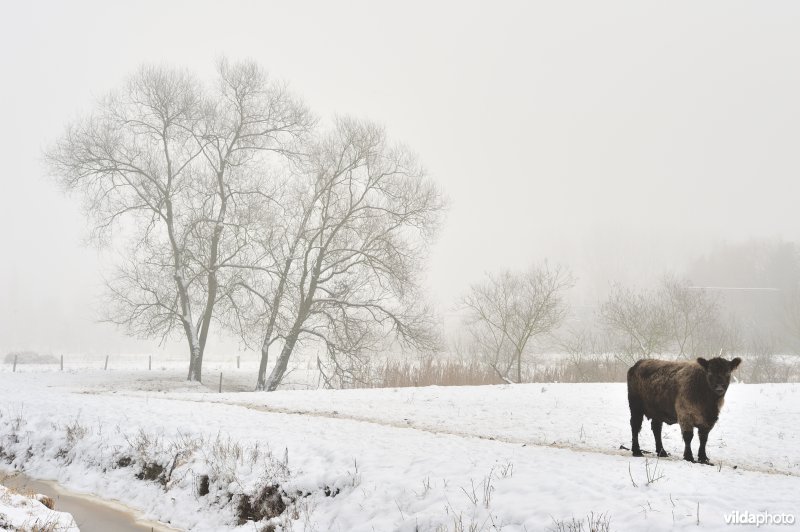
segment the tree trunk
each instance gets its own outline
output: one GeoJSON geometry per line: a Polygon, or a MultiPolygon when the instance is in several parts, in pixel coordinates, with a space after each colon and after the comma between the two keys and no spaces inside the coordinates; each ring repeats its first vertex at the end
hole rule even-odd
{"type": "Polygon", "coordinates": [[[202,351],[197,344],[190,349],[190,365],[188,377],[187,377],[189,381],[201,382],[202,378],[202,351]]]}
{"type": "Polygon", "coordinates": [[[299,336],[300,331],[299,327],[295,327],[287,338],[279,356],[266,384],[266,391],[275,391],[280,384],[285,373],[295,344],[299,336]]]}
{"type": "MultiPolygon", "coordinates": [[[[325,245],[320,250],[310,276],[309,287],[304,298],[301,302],[293,324],[285,340],[283,347],[274,367],[266,384],[266,391],[274,391],[280,384],[287,368],[289,359],[292,353],[306,319],[308,318],[316,290],[321,268],[322,260],[325,255],[325,245]]],[[[305,279],[304,275],[301,286],[305,279]]]]}
{"type": "Polygon", "coordinates": [[[208,292],[200,326],[200,333],[197,353],[193,355],[193,359],[190,365],[190,380],[200,381],[202,373],[202,365],[204,352],[219,287],[217,273],[219,250],[219,245],[224,228],[223,222],[225,218],[227,207],[227,200],[224,177],[225,173],[225,162],[223,161],[217,174],[218,194],[220,201],[220,207],[213,233],[211,238],[207,278],[208,292]],[[191,379],[193,370],[197,379],[191,379]]]}
{"type": "Polygon", "coordinates": [[[266,370],[268,361],[269,351],[269,343],[265,341],[262,346],[261,353],[261,359],[258,374],[257,382],[255,390],[258,391],[264,391],[266,388],[266,370]]]}
{"type": "MultiPolygon", "coordinates": [[[[286,259],[277,290],[273,299],[270,317],[262,345],[261,354],[261,358],[256,388],[256,391],[264,391],[266,388],[266,370],[268,361],[269,349],[274,331],[279,311],[281,301],[283,298],[286,282],[293,259],[286,259]]],[[[296,246],[297,240],[291,249],[293,253],[296,246]]]]}
{"type": "Polygon", "coordinates": [[[189,370],[187,380],[192,381],[201,381],[202,375],[202,358],[203,352],[201,347],[199,344],[193,325],[187,320],[183,320],[183,325],[186,336],[187,342],[189,346],[190,358],[189,370]]]}
{"type": "Polygon", "coordinates": [[[215,270],[212,269],[208,276],[208,294],[200,328],[200,335],[197,344],[197,352],[192,354],[192,359],[190,363],[190,375],[189,380],[195,380],[200,381],[202,372],[202,368],[203,358],[214,307],[218,290],[218,284],[215,270]],[[196,375],[196,379],[191,378],[193,374],[196,375]]]}
{"type": "Polygon", "coordinates": [[[187,284],[183,276],[183,270],[182,251],[175,236],[173,208],[171,198],[165,200],[167,214],[166,223],[173,256],[174,279],[176,286],[181,307],[181,320],[190,350],[190,362],[187,380],[200,382],[202,377],[202,350],[198,341],[197,332],[194,327],[189,294],[187,284]]]}

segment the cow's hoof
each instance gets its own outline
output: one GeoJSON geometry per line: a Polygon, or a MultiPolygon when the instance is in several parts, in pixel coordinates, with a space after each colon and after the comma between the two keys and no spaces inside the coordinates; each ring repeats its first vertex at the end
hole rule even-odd
{"type": "Polygon", "coordinates": [[[695,463],[695,460],[693,456],[691,455],[684,455],[684,460],[694,463],[695,463]]]}
{"type": "Polygon", "coordinates": [[[643,455],[644,454],[640,451],[642,450],[633,450],[632,453],[633,456],[638,457],[642,457],[643,455]]]}
{"type": "Polygon", "coordinates": [[[658,451],[657,454],[658,457],[669,457],[670,455],[666,451],[662,449],[663,450],[658,451]]]}
{"type": "Polygon", "coordinates": [[[698,462],[705,465],[713,466],[714,465],[712,462],[711,463],[707,457],[702,457],[700,458],[699,458],[698,462]]]}

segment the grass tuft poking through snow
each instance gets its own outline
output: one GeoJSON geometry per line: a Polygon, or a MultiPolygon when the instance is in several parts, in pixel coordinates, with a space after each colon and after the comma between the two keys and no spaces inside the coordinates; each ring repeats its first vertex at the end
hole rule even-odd
{"type": "Polygon", "coordinates": [[[553,532],[610,532],[610,516],[606,513],[602,513],[596,514],[592,512],[583,519],[578,519],[574,518],[563,520],[554,520],[554,525],[550,530],[553,532]]]}

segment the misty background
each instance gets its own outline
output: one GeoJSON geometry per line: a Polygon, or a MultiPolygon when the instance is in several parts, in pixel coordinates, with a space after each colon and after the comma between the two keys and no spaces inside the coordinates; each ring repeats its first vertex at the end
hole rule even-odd
{"type": "MultiPolygon", "coordinates": [[[[631,3],[532,5],[525,3],[415,3],[391,6],[362,2],[339,6],[328,4],[143,2],[128,6],[83,2],[66,5],[40,2],[7,8],[0,22],[0,108],[3,161],[0,225],[5,229],[0,272],[0,352],[29,349],[46,352],[123,353],[153,352],[158,342],[132,339],[112,326],[97,322],[104,253],[85,245],[87,226],[79,201],[64,195],[46,174],[41,152],[77,117],[144,63],[165,63],[210,75],[219,56],[253,59],[289,86],[322,116],[343,113],[372,118],[415,151],[450,201],[447,216],[428,263],[426,290],[450,328],[458,299],[487,272],[521,268],[543,259],[570,267],[577,281],[569,296],[572,306],[587,315],[600,305],[614,283],[646,287],[667,272],[682,274],[701,286],[792,289],[800,226],[797,222],[800,71],[794,67],[800,54],[797,6],[787,2],[766,5],[722,2],[669,4],[631,3]]],[[[772,312],[781,303],[739,291],[725,303],[754,315],[772,312]]],[[[208,354],[237,351],[239,342],[214,335],[208,354]]],[[[183,354],[180,339],[159,349],[183,354]]]]}

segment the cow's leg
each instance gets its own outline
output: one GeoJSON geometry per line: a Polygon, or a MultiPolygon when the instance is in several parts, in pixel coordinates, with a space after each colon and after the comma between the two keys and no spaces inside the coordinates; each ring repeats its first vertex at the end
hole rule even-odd
{"type": "Polygon", "coordinates": [[[638,437],[642,424],[644,415],[643,406],[641,401],[629,395],[629,403],[631,415],[630,420],[632,439],[631,449],[633,456],[643,456],[640,447],[638,437]]]}
{"type": "Polygon", "coordinates": [[[679,420],[679,425],[680,425],[685,446],[683,458],[688,461],[693,462],[695,461],[693,455],[691,447],[691,443],[693,436],[693,425],[685,420],[679,420]]]}
{"type": "Polygon", "coordinates": [[[662,442],[662,430],[663,422],[654,418],[651,422],[651,428],[654,435],[656,446],[656,452],[658,457],[667,457],[668,453],[664,450],[662,442]]]}
{"type": "Polygon", "coordinates": [[[706,427],[699,427],[698,432],[700,443],[698,455],[699,462],[705,464],[709,465],[713,465],[709,460],[706,453],[706,445],[710,428],[706,427]]]}

